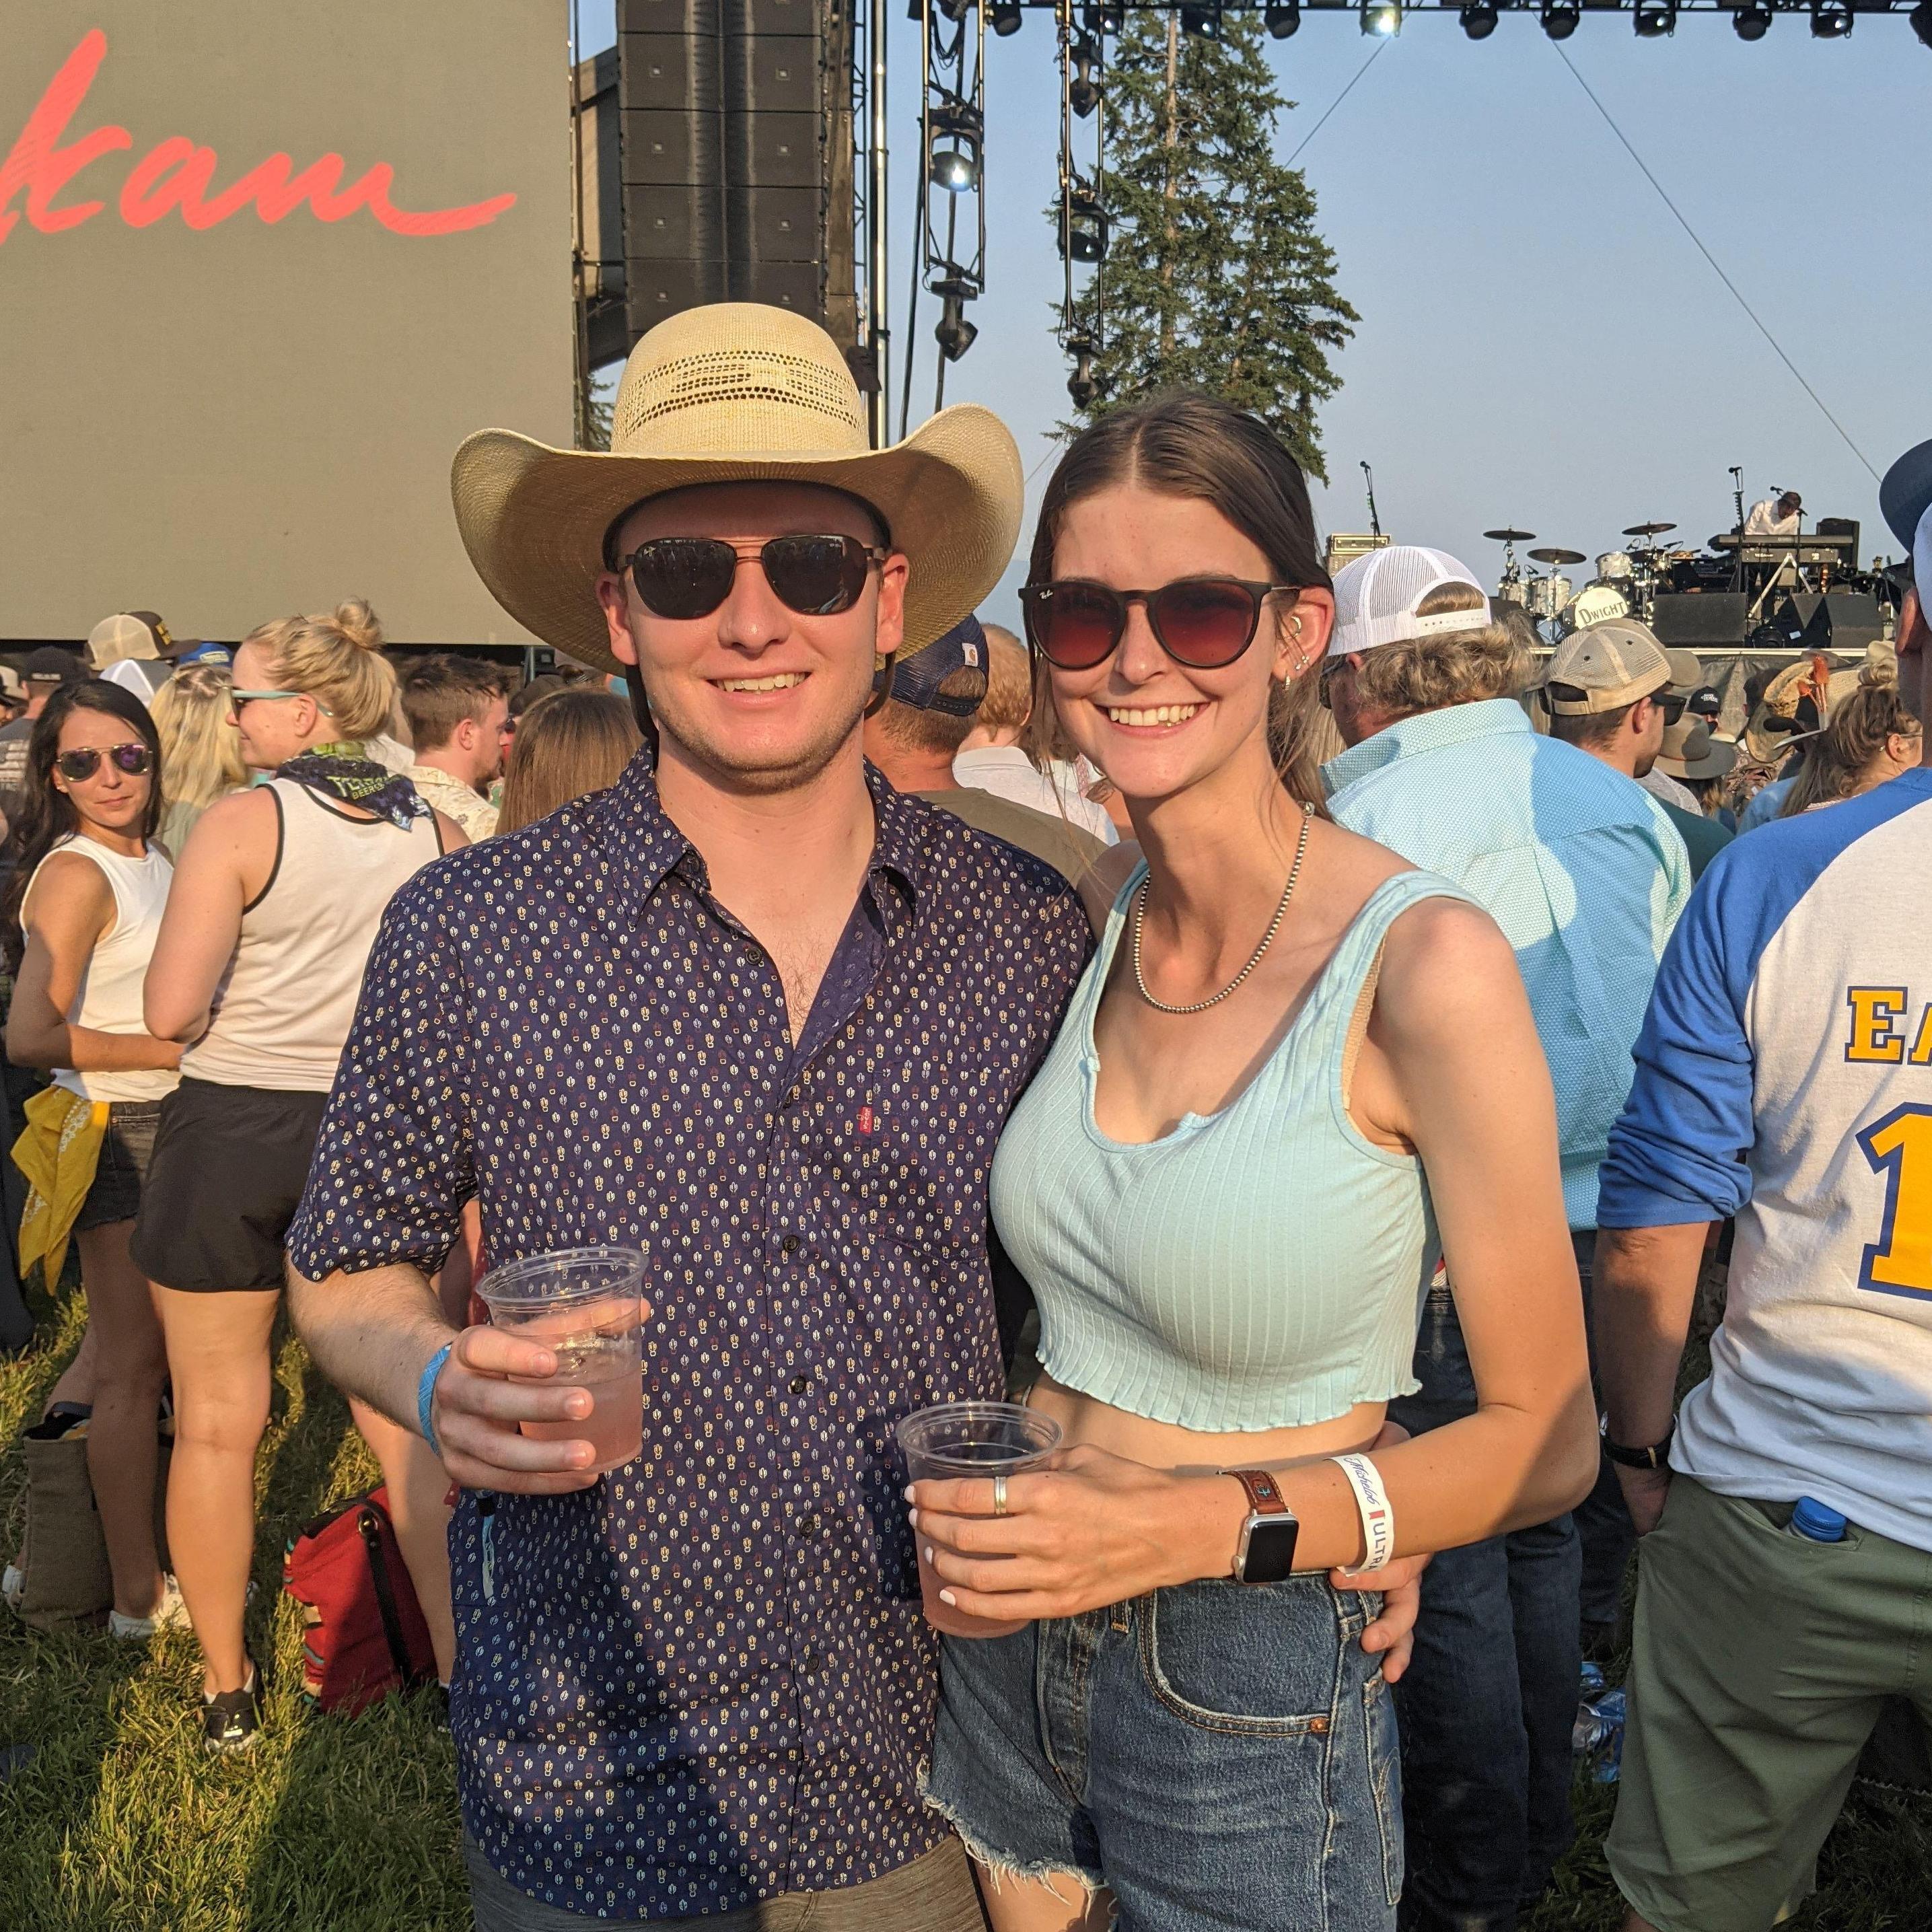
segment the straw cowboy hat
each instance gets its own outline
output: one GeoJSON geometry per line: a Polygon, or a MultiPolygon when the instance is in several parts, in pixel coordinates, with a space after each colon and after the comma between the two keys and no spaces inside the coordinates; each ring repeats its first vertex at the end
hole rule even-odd
{"type": "Polygon", "coordinates": [[[802,481],[844,490],[872,506],[909,562],[902,657],[922,650],[970,613],[998,583],[1012,556],[1022,514],[1024,477],[1013,437],[996,416],[976,405],[947,408],[889,449],[868,447],[866,410],[844,358],[825,331],[794,313],[758,304],[725,303],[688,310],[656,326],[632,349],[616,393],[610,452],[554,449],[509,430],[487,428],[466,438],[454,457],[451,484],[458,526],[475,568],[497,601],[532,633],[584,664],[620,672],[594,590],[610,526],[642,500],[692,486],[742,481],[802,481]]]}
{"type": "Polygon", "coordinates": [[[1742,737],[1742,746],[1748,760],[1759,764],[1778,764],[1794,746],[1817,734],[1840,702],[1858,687],[1859,670],[1834,668],[1826,657],[1818,655],[1787,664],[1768,684],[1742,737]],[[1784,729],[1766,722],[1769,718],[1786,721],[1784,729]]]}

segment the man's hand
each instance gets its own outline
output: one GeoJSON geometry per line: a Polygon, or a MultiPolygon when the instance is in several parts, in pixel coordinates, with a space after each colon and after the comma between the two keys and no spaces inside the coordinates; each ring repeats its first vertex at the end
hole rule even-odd
{"type": "Polygon", "coordinates": [[[445,1468],[457,1483],[466,1488],[533,1494],[565,1493],[586,1489],[598,1479],[590,1468],[596,1453],[589,1441],[565,1436],[544,1440],[524,1434],[519,1425],[525,1422],[556,1426],[584,1420],[592,1411],[592,1396],[581,1385],[554,1383],[558,1362],[553,1351],[486,1325],[467,1328],[458,1335],[436,1383],[430,1416],[445,1468]]]}
{"type": "Polygon", "coordinates": [[[1619,1485],[1638,1536],[1646,1535],[1657,1526],[1664,1510],[1671,1481],[1671,1472],[1667,1468],[1658,1469],[1640,1468],[1613,1464],[1619,1485]]]}

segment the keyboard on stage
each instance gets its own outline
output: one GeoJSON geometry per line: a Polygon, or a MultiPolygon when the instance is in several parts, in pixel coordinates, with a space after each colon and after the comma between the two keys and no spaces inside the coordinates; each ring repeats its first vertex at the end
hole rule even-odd
{"type": "Polygon", "coordinates": [[[1712,549],[1738,551],[1740,561],[1748,564],[1778,564],[1790,558],[1800,565],[1848,565],[1855,562],[1856,536],[1834,533],[1807,533],[1786,538],[1748,536],[1741,541],[1735,532],[1724,532],[1711,538],[1712,549]]]}

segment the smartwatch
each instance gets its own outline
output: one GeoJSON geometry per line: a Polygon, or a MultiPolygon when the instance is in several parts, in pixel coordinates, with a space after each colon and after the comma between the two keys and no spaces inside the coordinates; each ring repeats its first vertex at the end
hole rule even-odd
{"type": "Polygon", "coordinates": [[[1240,1483],[1250,1503],[1231,1568],[1233,1580],[1252,1585],[1285,1581],[1292,1573],[1299,1531],[1298,1519],[1290,1511],[1274,1476],[1266,1471],[1230,1469],[1217,1472],[1240,1483]]]}

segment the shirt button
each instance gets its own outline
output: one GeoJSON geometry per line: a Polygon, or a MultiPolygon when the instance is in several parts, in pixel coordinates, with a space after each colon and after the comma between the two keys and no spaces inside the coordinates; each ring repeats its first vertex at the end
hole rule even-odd
{"type": "Polygon", "coordinates": [[[778,1244],[781,1253],[788,1256],[792,1255],[796,1250],[799,1245],[798,1238],[794,1235],[788,1234],[782,1238],[778,1244]]]}
{"type": "Polygon", "coordinates": [[[800,1674],[806,1676],[817,1675],[822,1668],[824,1660],[820,1653],[815,1650],[807,1650],[801,1658],[799,1666],[800,1674]]]}
{"type": "Polygon", "coordinates": [[[796,1519],[795,1525],[796,1533],[800,1540],[809,1542],[815,1538],[820,1528],[819,1518],[814,1514],[807,1514],[796,1519]]]}
{"type": "Polygon", "coordinates": [[[789,1384],[790,1392],[795,1396],[801,1396],[807,1393],[811,1387],[811,1378],[807,1376],[801,1374],[793,1378],[789,1384]]]}

